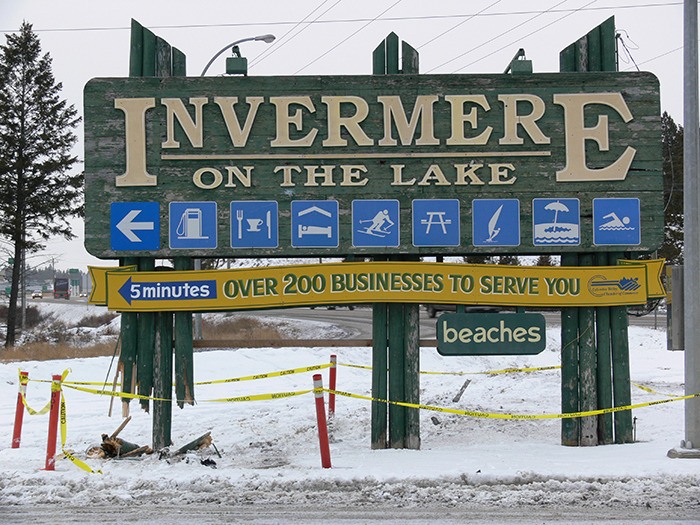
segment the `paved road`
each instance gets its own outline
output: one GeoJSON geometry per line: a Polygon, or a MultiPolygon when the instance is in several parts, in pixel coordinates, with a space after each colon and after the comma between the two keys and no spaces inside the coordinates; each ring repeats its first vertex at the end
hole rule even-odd
{"type": "MultiPolygon", "coordinates": [[[[294,319],[322,321],[336,324],[350,332],[349,338],[369,339],[372,335],[372,311],[370,307],[360,307],[353,310],[345,308],[339,308],[332,310],[321,308],[312,309],[304,308],[260,311],[257,315],[294,319]]],[[[666,315],[660,312],[655,317],[653,313],[643,317],[628,316],[630,324],[636,326],[642,326],[666,330],[666,315]]],[[[425,309],[421,307],[420,316],[420,338],[425,339],[433,339],[436,335],[436,319],[429,318],[425,309]]],[[[548,326],[555,326],[560,324],[560,312],[543,312],[548,326]]]]}

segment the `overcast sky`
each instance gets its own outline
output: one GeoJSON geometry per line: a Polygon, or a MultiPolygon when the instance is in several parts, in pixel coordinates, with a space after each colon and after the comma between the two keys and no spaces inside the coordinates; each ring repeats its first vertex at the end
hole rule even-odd
{"type": "MultiPolygon", "coordinates": [[[[115,2],[80,0],[0,0],[0,29],[4,34],[17,30],[23,21],[32,23],[45,51],[53,57],[53,72],[64,87],[64,97],[82,113],[82,89],[91,77],[128,77],[129,28],[132,17],[186,54],[188,76],[199,76],[209,59],[226,44],[247,37],[269,33],[277,36],[275,43],[249,42],[241,45],[241,53],[249,59],[249,75],[320,75],[371,74],[371,53],[391,30],[420,52],[420,73],[502,73],[520,47],[524,49],[536,72],[558,72],[559,51],[614,14],[619,37],[620,71],[649,70],[661,80],[661,109],[682,125],[683,51],[683,1],[643,0],[470,0],[298,0],[290,1],[254,0],[194,2],[190,0],[122,0],[115,2]]],[[[84,267],[89,264],[105,264],[87,254],[82,245],[82,224],[76,222],[76,232],[81,237],[74,242],[51,242],[42,259],[55,254],[58,268],[84,267]]],[[[211,67],[207,75],[222,74],[225,67],[225,53],[211,67]]],[[[81,127],[78,155],[83,156],[81,127]]]]}

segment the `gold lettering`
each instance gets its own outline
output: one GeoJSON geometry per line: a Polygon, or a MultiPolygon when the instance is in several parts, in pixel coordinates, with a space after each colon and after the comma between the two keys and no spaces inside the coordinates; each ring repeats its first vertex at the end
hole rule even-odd
{"type": "Polygon", "coordinates": [[[402,178],[403,169],[406,165],[391,165],[393,172],[393,180],[391,184],[393,186],[407,186],[414,185],[416,180],[417,179],[413,178],[408,181],[403,181],[402,178]]]}
{"type": "Polygon", "coordinates": [[[246,97],[245,101],[249,106],[248,113],[243,127],[241,128],[240,124],[235,112],[234,107],[238,101],[238,97],[214,97],[214,101],[219,107],[224,119],[233,147],[245,147],[247,143],[253,123],[256,117],[258,109],[264,99],[263,97],[246,97]]]}
{"type": "Polygon", "coordinates": [[[302,110],[298,108],[290,115],[290,107],[292,104],[301,106],[305,108],[311,113],[315,113],[315,107],[309,96],[282,96],[278,97],[270,97],[270,101],[276,108],[276,137],[271,143],[271,147],[306,147],[311,146],[319,130],[313,127],[304,137],[297,139],[290,138],[290,126],[294,125],[296,131],[302,131],[303,125],[302,110]]]}
{"type": "Polygon", "coordinates": [[[600,151],[609,151],[608,120],[608,115],[599,115],[597,123],[594,127],[586,127],[584,118],[585,106],[597,104],[613,108],[622,118],[625,123],[629,122],[634,119],[621,93],[591,93],[589,94],[556,94],[553,98],[554,103],[560,105],[564,108],[564,115],[566,146],[566,165],[563,170],[556,172],[556,182],[583,181],[624,180],[636,153],[636,149],[628,146],[620,157],[610,165],[604,168],[596,169],[587,168],[585,140],[593,140],[598,144],[600,151]]]}
{"type": "Polygon", "coordinates": [[[293,187],[296,185],[292,180],[293,171],[294,172],[300,173],[302,169],[298,166],[277,166],[273,171],[275,174],[282,170],[283,176],[283,182],[279,185],[282,187],[293,187]]]}
{"type": "Polygon", "coordinates": [[[244,166],[245,173],[242,172],[241,169],[236,166],[228,166],[224,169],[226,169],[228,177],[225,187],[235,187],[234,177],[245,187],[252,187],[252,171],[254,168],[254,166],[244,166]]]}
{"type": "Polygon", "coordinates": [[[223,177],[222,173],[218,170],[214,168],[200,168],[194,173],[193,178],[193,183],[199,188],[208,190],[217,188],[223,181],[223,177]],[[213,177],[212,182],[208,184],[203,181],[203,175],[209,172],[213,177]]]}
{"type": "Polygon", "coordinates": [[[368,179],[362,177],[362,173],[367,173],[367,168],[363,165],[342,165],[343,178],[340,186],[364,186],[368,183],[368,179]]]}
{"type": "Polygon", "coordinates": [[[147,110],[155,107],[155,98],[125,98],[114,100],[114,107],[124,112],[125,116],[126,172],[116,177],[115,182],[116,187],[137,186],[157,186],[157,177],[148,173],[146,163],[146,142],[145,115],[147,110]]]}
{"type": "Polygon", "coordinates": [[[161,104],[167,108],[166,119],[166,141],[161,143],[163,148],[180,148],[180,142],[175,140],[174,122],[176,118],[193,147],[200,148],[203,146],[203,136],[202,109],[203,105],[207,103],[207,97],[194,97],[189,99],[189,103],[195,107],[195,119],[193,120],[180,98],[165,98],[161,100],[161,104]]]}
{"type": "Polygon", "coordinates": [[[497,163],[495,164],[490,164],[489,166],[491,170],[491,179],[488,185],[507,185],[514,184],[518,177],[513,176],[509,178],[505,178],[509,176],[508,170],[514,171],[515,167],[511,164],[505,164],[497,163]]]}
{"type": "Polygon", "coordinates": [[[441,169],[438,165],[434,164],[429,167],[424,176],[418,184],[422,186],[427,186],[433,184],[439,186],[446,185],[450,185],[441,169]]]}
{"type": "Polygon", "coordinates": [[[548,144],[552,141],[544,135],[536,123],[545,113],[545,105],[543,101],[540,97],[534,95],[520,94],[513,94],[511,95],[499,95],[498,100],[503,104],[504,110],[504,136],[499,140],[499,144],[513,145],[518,144],[523,144],[524,140],[518,134],[518,126],[522,126],[535,144],[548,144]],[[528,114],[522,115],[518,114],[518,102],[522,101],[529,102],[532,106],[532,111],[528,114]]]}
{"type": "Polygon", "coordinates": [[[374,140],[369,138],[359,124],[364,121],[369,113],[369,107],[367,103],[363,98],[355,96],[324,96],[320,99],[327,107],[328,137],[322,143],[324,147],[339,146],[346,146],[348,141],[341,136],[341,128],[345,128],[358,146],[370,146],[374,144],[374,140]],[[348,117],[342,117],[340,109],[343,103],[354,105],[355,111],[353,115],[348,117]]]}
{"type": "Polygon", "coordinates": [[[433,113],[433,106],[438,99],[438,95],[425,95],[417,96],[411,118],[409,123],[400,96],[390,95],[392,96],[380,96],[376,98],[383,105],[384,137],[377,143],[381,146],[393,146],[398,144],[392,135],[392,121],[395,125],[402,145],[412,145],[419,118],[421,119],[421,136],[415,141],[415,145],[439,145],[439,140],[434,136],[433,113]]]}
{"type": "Polygon", "coordinates": [[[451,146],[462,145],[486,145],[493,130],[492,126],[487,126],[484,131],[477,136],[469,138],[465,137],[465,129],[464,124],[469,123],[471,130],[476,129],[478,125],[477,118],[477,106],[472,106],[468,114],[464,114],[464,107],[466,103],[473,103],[481,107],[486,111],[490,111],[490,105],[484,95],[446,95],[445,100],[449,102],[451,106],[451,135],[447,140],[446,144],[451,146]]]}
{"type": "Polygon", "coordinates": [[[484,185],[485,183],[474,173],[484,165],[480,163],[476,163],[474,164],[455,164],[456,174],[456,178],[455,185],[467,185],[470,183],[473,185],[484,185]],[[466,181],[468,177],[470,182],[466,181]]]}
{"type": "Polygon", "coordinates": [[[303,186],[316,186],[320,185],[315,180],[321,178],[322,181],[321,186],[334,186],[336,185],[333,180],[333,173],[334,165],[326,165],[320,166],[322,172],[317,171],[319,166],[309,165],[304,167],[307,173],[307,179],[303,186]]]}

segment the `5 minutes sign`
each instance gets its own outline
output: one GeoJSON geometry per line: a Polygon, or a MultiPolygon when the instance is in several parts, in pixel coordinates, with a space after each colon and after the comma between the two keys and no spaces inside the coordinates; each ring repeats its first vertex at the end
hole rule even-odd
{"type": "Polygon", "coordinates": [[[649,73],[579,73],[575,74],[282,77],[92,79],[85,88],[86,248],[95,256],[106,258],[129,256],[311,256],[391,254],[535,253],[592,250],[653,250],[662,239],[662,191],[658,81],[649,73]]]}

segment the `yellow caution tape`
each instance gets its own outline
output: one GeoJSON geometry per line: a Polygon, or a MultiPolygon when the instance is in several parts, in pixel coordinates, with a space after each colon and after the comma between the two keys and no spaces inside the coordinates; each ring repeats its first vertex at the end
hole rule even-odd
{"type": "Polygon", "coordinates": [[[479,418],[523,420],[550,419],[562,419],[586,417],[629,410],[671,402],[695,398],[700,398],[700,393],[649,402],[634,404],[625,406],[570,413],[548,414],[521,414],[499,413],[489,413],[456,409],[380,399],[351,393],[323,388],[313,389],[313,393],[326,392],[341,396],[365,400],[374,402],[378,402],[411,408],[421,409],[445,413],[449,413],[479,418]]]}
{"type": "Polygon", "coordinates": [[[262,394],[241,396],[229,398],[221,398],[202,401],[203,402],[244,402],[248,401],[271,400],[291,397],[308,394],[314,390],[309,388],[308,390],[262,394]]]}
{"type": "Polygon", "coordinates": [[[331,367],[330,363],[325,364],[317,365],[268,373],[224,379],[214,380],[209,381],[195,382],[195,385],[204,385],[219,384],[262,379],[283,376],[319,370],[331,367]]]}
{"type": "MultiPolygon", "coordinates": [[[[458,376],[469,375],[492,375],[512,373],[523,372],[528,373],[530,372],[560,369],[562,365],[553,365],[555,366],[519,368],[509,368],[497,370],[474,372],[467,372],[459,371],[455,372],[445,371],[420,371],[420,374],[431,375],[454,375],[458,376]]],[[[371,366],[351,364],[349,363],[338,363],[338,365],[348,367],[372,370],[371,366]]]]}
{"type": "Polygon", "coordinates": [[[637,383],[631,382],[632,385],[642,390],[655,395],[662,395],[668,397],[677,397],[673,394],[670,394],[659,392],[651,388],[637,383]]]}
{"type": "Polygon", "coordinates": [[[65,384],[64,386],[71,389],[88,393],[100,395],[104,395],[114,397],[119,397],[123,398],[144,400],[163,401],[169,402],[173,400],[170,399],[160,398],[142,395],[123,392],[92,389],[81,387],[69,384],[65,384]]]}

